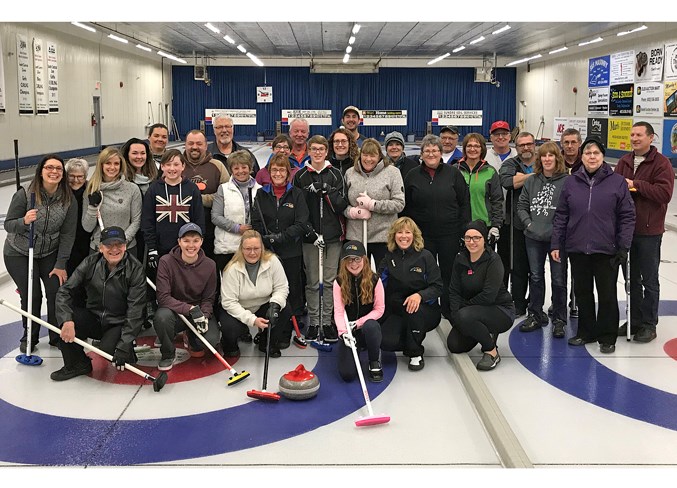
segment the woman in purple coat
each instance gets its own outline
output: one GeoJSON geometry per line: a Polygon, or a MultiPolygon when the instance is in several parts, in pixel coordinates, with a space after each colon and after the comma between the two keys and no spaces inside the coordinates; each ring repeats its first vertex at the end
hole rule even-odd
{"type": "Polygon", "coordinates": [[[635,211],[633,202],[624,178],[618,174],[604,161],[605,146],[596,138],[587,138],[581,147],[583,166],[565,181],[554,218],[551,242],[551,255],[555,261],[560,261],[560,250],[564,249],[571,260],[575,294],[579,307],[578,329],[576,335],[568,340],[569,345],[578,346],[598,341],[602,353],[614,353],[619,317],[616,295],[616,288],[619,266],[625,262],[632,239],[635,223],[635,211]],[[598,309],[596,313],[594,291],[596,286],[598,297],[598,309]]]}

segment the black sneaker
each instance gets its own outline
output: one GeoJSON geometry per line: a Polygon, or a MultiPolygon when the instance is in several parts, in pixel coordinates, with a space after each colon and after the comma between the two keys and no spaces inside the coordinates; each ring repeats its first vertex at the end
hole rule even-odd
{"type": "Polygon", "coordinates": [[[319,326],[317,325],[309,325],[306,333],[305,336],[307,340],[313,341],[318,339],[319,331],[319,326]]]}
{"type": "Polygon", "coordinates": [[[615,345],[613,344],[600,344],[600,352],[606,354],[610,354],[614,352],[615,352],[615,345]]]}
{"type": "Polygon", "coordinates": [[[547,324],[547,320],[545,321],[539,321],[533,314],[529,314],[526,319],[519,324],[519,332],[531,332],[539,329],[547,324]]]}
{"type": "Polygon", "coordinates": [[[338,341],[338,333],[336,327],[332,325],[325,325],[322,327],[323,331],[324,340],[325,342],[334,343],[338,341]]]}
{"type": "Polygon", "coordinates": [[[383,373],[380,361],[369,361],[369,381],[377,383],[383,381],[383,373]]]}
{"type": "Polygon", "coordinates": [[[65,366],[58,370],[51,373],[50,378],[55,381],[63,381],[68,380],[81,375],[85,375],[91,373],[92,369],[91,360],[86,360],[86,361],[76,364],[69,368],[65,366]]]}
{"type": "Polygon", "coordinates": [[[553,337],[558,338],[564,338],[565,336],[565,328],[566,324],[563,320],[559,319],[555,319],[552,323],[553,325],[553,329],[552,331],[553,337]]]}
{"type": "MultiPolygon", "coordinates": [[[[626,321],[619,327],[618,332],[618,336],[621,337],[625,337],[627,334],[627,321],[626,321]]],[[[641,328],[633,327],[631,325],[631,335],[635,335],[639,332],[641,328]]]]}
{"type": "Polygon", "coordinates": [[[280,349],[286,349],[290,347],[291,339],[286,339],[277,343],[277,348],[280,349]]]}
{"type": "Polygon", "coordinates": [[[476,366],[477,369],[483,371],[488,371],[494,369],[501,360],[500,356],[497,349],[495,357],[485,352],[480,360],[476,366]]]}
{"type": "MultiPolygon", "coordinates": [[[[27,345],[26,341],[21,341],[20,344],[20,351],[22,354],[26,354],[27,350],[27,345]]],[[[31,353],[35,352],[37,348],[37,341],[31,343],[31,353]]]]}
{"type": "Polygon", "coordinates": [[[647,343],[653,341],[658,336],[655,330],[647,327],[643,327],[634,335],[633,340],[636,342],[647,343]]]}
{"type": "MultiPolygon", "coordinates": [[[[281,353],[280,349],[271,343],[269,357],[272,358],[277,358],[281,357],[281,353]]],[[[266,352],[266,342],[267,341],[263,340],[259,342],[258,346],[258,350],[263,353],[265,354],[266,352]]]]}
{"type": "Polygon", "coordinates": [[[252,343],[253,339],[249,331],[245,332],[238,337],[238,341],[244,343],[252,343]]]}
{"type": "Polygon", "coordinates": [[[425,365],[424,357],[420,356],[415,356],[417,357],[411,357],[409,361],[408,369],[411,371],[419,371],[423,369],[425,365]]]}
{"type": "Polygon", "coordinates": [[[571,308],[570,306],[569,312],[569,316],[572,318],[578,318],[579,314],[578,309],[577,307],[571,308]]]}

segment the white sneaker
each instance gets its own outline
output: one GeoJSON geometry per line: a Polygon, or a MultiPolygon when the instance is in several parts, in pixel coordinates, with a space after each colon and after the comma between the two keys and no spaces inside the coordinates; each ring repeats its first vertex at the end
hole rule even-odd
{"type": "Polygon", "coordinates": [[[411,371],[419,371],[423,369],[425,364],[425,362],[422,356],[418,356],[414,357],[411,357],[409,362],[408,369],[411,371]]]}

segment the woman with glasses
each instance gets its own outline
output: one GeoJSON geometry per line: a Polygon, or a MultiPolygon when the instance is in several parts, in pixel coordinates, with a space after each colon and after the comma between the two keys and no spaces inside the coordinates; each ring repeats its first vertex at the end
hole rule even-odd
{"type": "MultiPolygon", "coordinates": [[[[12,197],[4,222],[4,228],[7,233],[3,251],[5,267],[17,286],[21,300],[21,309],[29,311],[28,297],[29,241],[30,228],[34,228],[33,239],[33,268],[31,304],[31,314],[41,317],[42,294],[40,281],[44,286],[47,300],[48,322],[58,327],[55,311],[55,302],[57,290],[67,279],[66,264],[70,255],[76,232],[77,204],[64,176],[64,161],[60,156],[52,154],[44,156],[37,166],[34,178],[27,187],[21,187],[12,197]]],[[[30,355],[38,344],[40,324],[32,323],[30,355]]],[[[20,351],[27,354],[27,343],[26,318],[23,317],[24,332],[20,342],[20,351]]],[[[49,331],[49,345],[57,346],[59,339],[59,334],[49,331]]]]}
{"type": "Polygon", "coordinates": [[[383,155],[380,144],[374,138],[369,138],[363,141],[359,159],[344,175],[348,200],[348,206],[343,214],[347,217],[346,226],[346,240],[361,240],[366,247],[369,263],[373,255],[375,266],[378,266],[387,251],[386,241],[389,228],[397,218],[399,213],[404,207],[404,194],[403,183],[400,171],[383,155]],[[363,230],[364,220],[367,220],[367,242],[363,242],[363,230]]]}
{"type": "Polygon", "coordinates": [[[476,366],[478,370],[493,370],[500,361],[497,345],[497,339],[500,334],[509,330],[515,318],[515,310],[512,298],[503,283],[503,265],[499,256],[487,245],[488,231],[486,224],[479,219],[468,224],[463,236],[464,246],[454,263],[449,291],[452,329],[447,339],[447,345],[451,353],[462,353],[471,351],[479,342],[483,355],[476,366]]]}
{"type": "Polygon", "coordinates": [[[291,181],[294,175],[299,169],[302,166],[298,166],[296,160],[291,155],[292,140],[287,134],[279,134],[273,141],[271,145],[272,151],[273,151],[269,158],[266,166],[258,171],[255,178],[257,183],[262,186],[273,184],[269,170],[270,162],[275,155],[282,154],[287,157],[290,163],[290,174],[289,181],[291,181]]]}
{"type": "Polygon", "coordinates": [[[77,204],[77,218],[75,239],[71,251],[66,267],[67,275],[70,276],[75,269],[84,259],[89,253],[89,245],[91,233],[84,230],[81,221],[83,209],[83,197],[87,182],[87,174],[90,166],[86,160],[78,158],[73,158],[66,161],[65,168],[68,183],[77,204]]]}
{"type": "Polygon", "coordinates": [[[405,205],[402,215],[410,217],[420,227],[426,247],[439,262],[444,286],[444,291],[441,298],[442,314],[449,320],[449,304],[447,291],[450,283],[452,266],[459,249],[462,230],[470,219],[471,213],[468,186],[459,170],[455,167],[442,163],[442,144],[436,135],[428,135],[423,138],[421,148],[421,165],[408,173],[404,180],[405,194],[405,205]]]}
{"type": "MultiPolygon", "coordinates": [[[[265,185],[257,192],[252,213],[252,228],[262,234],[265,247],[275,253],[282,263],[289,285],[289,302],[292,312],[299,321],[304,312],[303,267],[303,238],[307,230],[309,212],[302,190],[290,184],[290,163],[287,155],[279,153],[273,156],[266,169],[270,172],[272,183],[265,185]]],[[[288,323],[282,325],[280,350],[290,346],[291,329],[288,323]]]]}
{"type": "Polygon", "coordinates": [[[626,261],[635,228],[635,208],[625,178],[616,172],[604,161],[605,147],[598,139],[590,137],[581,146],[583,167],[566,179],[554,217],[551,241],[551,255],[555,261],[563,261],[565,251],[571,262],[575,296],[579,307],[578,327],[576,335],[568,340],[568,345],[579,346],[598,341],[602,354],[614,353],[618,330],[619,314],[616,295],[616,285],[619,266],[626,261]],[[598,291],[596,311],[594,289],[598,291]]]}
{"type": "Polygon", "coordinates": [[[328,159],[334,167],[340,169],[342,175],[345,175],[348,169],[352,168],[358,159],[360,150],[354,138],[350,132],[342,127],[333,131],[328,140],[329,144],[329,155],[328,159]]]}

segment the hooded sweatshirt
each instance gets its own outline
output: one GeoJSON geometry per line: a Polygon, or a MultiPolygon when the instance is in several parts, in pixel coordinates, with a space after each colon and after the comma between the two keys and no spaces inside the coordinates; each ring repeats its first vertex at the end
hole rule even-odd
{"type": "Polygon", "coordinates": [[[552,224],[559,199],[565,182],[569,175],[565,173],[556,174],[551,177],[546,177],[543,173],[539,173],[526,180],[517,203],[517,215],[523,226],[525,236],[538,241],[550,241],[552,233],[552,224]]]}

